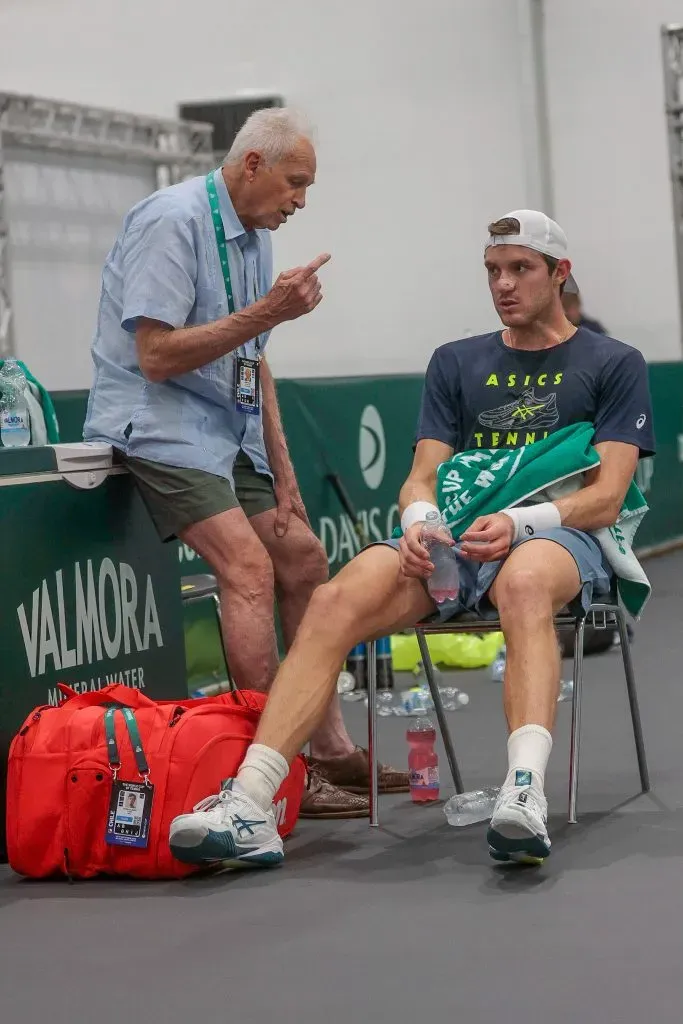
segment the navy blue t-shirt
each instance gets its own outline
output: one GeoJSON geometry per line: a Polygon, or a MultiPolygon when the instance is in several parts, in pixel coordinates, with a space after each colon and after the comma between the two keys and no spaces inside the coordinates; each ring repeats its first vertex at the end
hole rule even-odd
{"type": "Polygon", "coordinates": [[[445,344],[434,352],[427,371],[416,439],[434,439],[446,443],[457,452],[480,448],[511,448],[533,443],[566,426],[589,421],[596,427],[593,442],[620,441],[638,446],[641,457],[654,454],[655,445],[647,366],[641,352],[615,339],[580,328],[568,341],[541,351],[514,350],[504,344],[501,331],[445,344]]]}

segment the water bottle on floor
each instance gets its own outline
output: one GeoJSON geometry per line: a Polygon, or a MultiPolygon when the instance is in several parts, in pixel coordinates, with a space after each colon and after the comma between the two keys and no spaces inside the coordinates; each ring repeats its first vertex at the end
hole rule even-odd
{"type": "Polygon", "coordinates": [[[562,702],[571,701],[573,698],[573,678],[568,680],[561,680],[558,698],[558,702],[562,702]]]}
{"type": "Polygon", "coordinates": [[[0,392],[2,405],[0,411],[0,440],[3,446],[8,448],[29,446],[31,436],[29,411],[24,395],[27,384],[26,378],[16,359],[6,359],[0,373],[0,392]]]}
{"type": "Polygon", "coordinates": [[[500,788],[491,787],[478,791],[472,791],[454,796],[445,804],[444,811],[449,824],[459,827],[490,820],[500,788]]]}
{"type": "Polygon", "coordinates": [[[407,731],[406,736],[410,749],[408,759],[408,764],[410,772],[410,794],[413,802],[423,803],[436,801],[439,797],[439,783],[438,756],[435,749],[436,733],[435,727],[428,718],[420,718],[410,725],[407,731]]]}
{"type": "Polygon", "coordinates": [[[427,583],[428,592],[437,604],[457,598],[459,591],[459,572],[454,547],[447,542],[450,532],[437,511],[427,512],[425,523],[421,532],[421,542],[428,552],[435,569],[427,583]]]}
{"type": "Polygon", "coordinates": [[[490,667],[490,678],[495,682],[503,682],[506,663],[506,647],[503,645],[497,655],[490,667]]]}
{"type": "Polygon", "coordinates": [[[342,696],[351,692],[355,689],[355,679],[352,673],[346,670],[342,670],[339,674],[337,682],[337,692],[342,696]]]}
{"type": "MultiPolygon", "coordinates": [[[[441,697],[444,710],[451,711],[459,710],[469,704],[469,697],[465,692],[461,691],[456,687],[447,685],[447,679],[438,667],[434,666],[432,668],[434,678],[441,697]]],[[[433,707],[428,681],[423,664],[420,660],[414,670],[415,680],[415,685],[423,696],[424,707],[433,707]]]]}

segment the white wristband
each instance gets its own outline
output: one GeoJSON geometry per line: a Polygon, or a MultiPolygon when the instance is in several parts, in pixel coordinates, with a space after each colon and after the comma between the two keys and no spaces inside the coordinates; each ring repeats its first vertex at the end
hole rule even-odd
{"type": "Polygon", "coordinates": [[[428,512],[435,512],[440,516],[438,508],[431,503],[423,501],[417,501],[410,504],[405,508],[401,518],[401,527],[404,534],[409,527],[419,522],[424,522],[428,512]]]}
{"type": "Polygon", "coordinates": [[[503,510],[504,514],[511,518],[515,527],[513,542],[528,538],[540,531],[561,526],[561,517],[556,505],[550,502],[522,507],[516,507],[503,510]]]}

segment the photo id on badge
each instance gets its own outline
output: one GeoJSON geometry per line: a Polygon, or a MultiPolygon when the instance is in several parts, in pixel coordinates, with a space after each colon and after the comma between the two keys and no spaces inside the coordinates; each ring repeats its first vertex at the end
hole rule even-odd
{"type": "Polygon", "coordinates": [[[235,361],[235,383],[236,405],[240,411],[252,414],[258,414],[260,410],[259,367],[258,361],[238,356],[235,361]]]}
{"type": "Polygon", "coordinates": [[[146,848],[149,841],[149,830],[154,786],[150,784],[118,781],[113,782],[105,837],[107,844],[146,848]]]}

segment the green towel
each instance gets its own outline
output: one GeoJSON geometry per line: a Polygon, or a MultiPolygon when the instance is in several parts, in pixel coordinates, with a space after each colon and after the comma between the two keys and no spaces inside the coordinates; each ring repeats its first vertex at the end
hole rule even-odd
{"type": "MultiPolygon", "coordinates": [[[[595,429],[589,422],[566,427],[535,443],[514,449],[489,449],[473,450],[454,455],[449,461],[439,466],[437,473],[437,503],[456,541],[479,516],[495,513],[516,505],[556,500],[583,486],[583,474],[599,464],[601,458],[591,443],[595,429]]],[[[634,537],[648,507],[636,484],[632,481],[615,526],[590,532],[597,540],[617,579],[617,591],[622,604],[631,615],[639,617],[650,595],[651,586],[632,550],[634,537]]]]}

